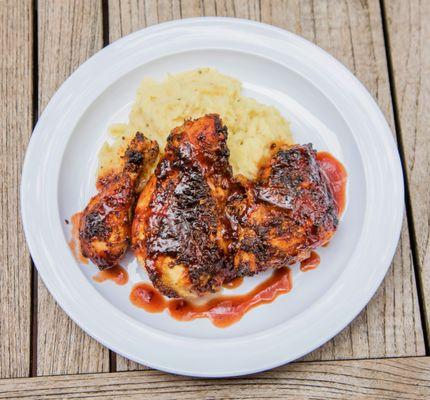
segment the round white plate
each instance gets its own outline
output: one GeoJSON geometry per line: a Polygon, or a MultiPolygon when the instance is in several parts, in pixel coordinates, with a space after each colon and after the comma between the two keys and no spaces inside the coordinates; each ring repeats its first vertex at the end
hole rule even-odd
{"type": "MultiPolygon", "coordinates": [[[[384,117],[369,93],[345,67],[321,49],[300,37],[274,27],[245,20],[218,18],[200,18],[165,23],[132,34],[103,49],[79,67],[54,95],[37,124],[27,151],[22,178],[21,199],[22,214],[26,236],[34,261],[44,282],[56,300],[72,319],[90,335],[114,351],[130,359],[158,369],[186,375],[216,377],[241,375],[264,370],[289,362],[311,351],[331,338],[349,323],[369,301],[384,277],[394,253],[400,232],[403,210],[403,181],[396,145],[384,117]],[[64,221],[84,207],[93,193],[98,150],[106,138],[107,126],[113,122],[125,121],[139,83],[145,75],[161,79],[167,74],[206,66],[213,67],[242,81],[245,94],[265,103],[275,105],[291,122],[295,141],[299,143],[312,142],[317,150],[328,150],[345,164],[349,177],[347,192],[348,204],[337,233],[328,247],[319,250],[322,260],[318,269],[303,274],[294,266],[293,290],[272,303],[253,309],[238,323],[226,329],[216,328],[206,319],[178,323],[166,313],[150,314],[133,306],[128,299],[131,286],[137,281],[148,280],[131,256],[127,260],[131,282],[122,288],[110,282],[96,283],[91,279],[97,270],[94,265],[80,265],[69,250],[70,228],[64,221]]],[[[250,278],[232,293],[247,291],[264,277],[250,278]]]]}

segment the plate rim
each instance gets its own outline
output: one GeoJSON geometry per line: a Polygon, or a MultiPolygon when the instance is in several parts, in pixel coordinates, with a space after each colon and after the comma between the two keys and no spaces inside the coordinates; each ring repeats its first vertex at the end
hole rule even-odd
{"type": "Polygon", "coordinates": [[[167,372],[202,377],[219,377],[236,376],[263,371],[289,362],[313,350],[329,340],[352,321],[370,300],[381,283],[389,267],[395,251],[401,230],[404,209],[403,196],[403,175],[398,152],[393,135],[381,111],[372,96],[356,77],[341,63],[331,55],[312,43],[301,37],[278,27],[253,21],[234,18],[216,17],[203,17],[170,21],[137,31],[114,42],[99,51],[78,67],[74,73],[64,82],[53,96],[40,117],[35,127],[27,148],[21,178],[21,212],[26,239],[33,259],[42,279],[52,295],[66,313],[88,334],[107,347],[124,356],[133,360],[167,372]],[[262,366],[235,371],[217,373],[182,370],[177,368],[171,369],[165,366],[135,358],[127,352],[123,352],[110,342],[94,332],[89,332],[85,327],[85,323],[73,312],[53,286],[54,282],[50,278],[46,269],[45,262],[37,247],[31,225],[31,214],[28,208],[28,202],[31,198],[31,187],[28,181],[30,177],[30,161],[37,145],[37,139],[43,129],[42,123],[47,117],[49,111],[63,93],[65,85],[81,73],[83,66],[96,57],[106,53],[115,46],[119,46],[137,38],[142,38],[147,34],[158,31],[162,31],[180,25],[191,25],[203,22],[208,23],[225,23],[230,24],[262,28],[283,36],[316,50],[321,54],[346,72],[354,82],[364,98],[375,113],[374,117],[378,117],[381,125],[381,135],[386,133],[391,141],[391,164],[394,168],[398,186],[397,201],[401,199],[401,207],[396,216],[395,231],[383,267],[375,279],[371,288],[367,291],[361,306],[357,307],[358,311],[352,313],[347,322],[323,338],[309,349],[291,359],[262,366]]]}

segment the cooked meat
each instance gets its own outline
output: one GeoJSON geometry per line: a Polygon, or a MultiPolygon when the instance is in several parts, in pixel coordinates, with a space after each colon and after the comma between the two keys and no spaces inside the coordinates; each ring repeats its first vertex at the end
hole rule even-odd
{"type": "Polygon", "coordinates": [[[329,241],[338,225],[338,212],[329,184],[316,159],[316,154],[311,145],[299,146],[273,145],[271,155],[261,164],[257,178],[253,182],[242,176],[233,177],[226,143],[227,132],[218,115],[207,115],[201,118],[187,122],[172,131],[168,138],[165,152],[154,173],[142,192],[138,201],[132,228],[132,243],[140,263],[144,265],[154,285],[164,294],[170,297],[197,297],[218,291],[223,283],[238,276],[251,275],[267,269],[274,269],[293,264],[308,257],[311,250],[329,241]]]}
{"type": "Polygon", "coordinates": [[[136,209],[132,232],[132,243],[139,261],[144,265],[154,285],[164,294],[170,297],[196,297],[217,291],[231,271],[228,260],[229,254],[227,232],[229,225],[225,215],[225,205],[232,176],[232,171],[228,161],[229,153],[226,143],[227,131],[218,115],[207,115],[196,120],[188,121],[172,131],[168,138],[164,155],[158,165],[154,174],[140,195],[136,209]]]}
{"type": "Polygon", "coordinates": [[[256,181],[252,182],[243,177],[238,176],[227,204],[226,213],[233,227],[234,267],[238,276],[251,275],[272,268],[277,268],[293,264],[309,256],[311,250],[329,241],[336,229],[338,222],[338,212],[325,176],[321,171],[316,159],[316,154],[311,145],[278,146],[273,144],[271,157],[262,164],[256,181]]]}
{"type": "Polygon", "coordinates": [[[82,254],[93,261],[101,270],[115,266],[127,249],[130,241],[131,224],[133,207],[137,196],[136,189],[139,179],[155,161],[158,155],[158,146],[156,142],[148,140],[142,133],[136,133],[124,155],[124,165],[122,171],[100,180],[97,185],[99,192],[90,200],[81,217],[79,229],[79,236],[82,254]]]}

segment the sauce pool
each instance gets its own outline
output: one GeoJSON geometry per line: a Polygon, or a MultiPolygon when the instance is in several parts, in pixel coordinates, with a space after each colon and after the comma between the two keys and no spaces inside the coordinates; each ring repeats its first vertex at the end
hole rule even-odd
{"type": "Polygon", "coordinates": [[[159,313],[165,310],[167,303],[163,295],[160,294],[151,284],[147,283],[139,283],[134,286],[130,294],[130,301],[137,307],[142,308],[148,312],[155,313],[159,313]]]}
{"type": "Polygon", "coordinates": [[[262,304],[271,303],[280,295],[289,292],[292,287],[292,278],[290,269],[286,267],[275,271],[272,276],[260,284],[250,292],[244,295],[228,296],[221,296],[208,301],[207,303],[197,305],[182,299],[175,299],[168,301],[154,288],[149,284],[145,283],[141,283],[134,286],[130,294],[130,300],[136,306],[144,309],[149,312],[158,313],[167,308],[171,316],[175,319],[181,321],[190,321],[199,318],[208,318],[216,326],[222,328],[227,327],[237,322],[250,310],[262,304]]]}
{"type": "Polygon", "coordinates": [[[116,265],[116,266],[100,271],[94,276],[93,275],[93,280],[99,283],[101,283],[107,280],[110,280],[114,282],[118,285],[125,285],[128,281],[129,277],[127,272],[121,265],[116,265]]]}
{"type": "Polygon", "coordinates": [[[317,160],[321,168],[324,172],[328,180],[334,196],[334,199],[338,209],[338,214],[340,218],[344,210],[346,201],[346,189],[347,173],[345,168],[342,163],[329,153],[327,152],[317,152],[317,160]]]}
{"type": "Polygon", "coordinates": [[[320,263],[320,257],[316,252],[312,251],[311,252],[310,257],[300,262],[300,269],[303,273],[304,272],[311,270],[316,269],[320,263]]]}

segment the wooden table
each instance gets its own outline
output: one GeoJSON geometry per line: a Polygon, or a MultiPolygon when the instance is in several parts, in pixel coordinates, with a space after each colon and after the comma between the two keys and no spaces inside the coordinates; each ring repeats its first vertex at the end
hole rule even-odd
{"type": "Polygon", "coordinates": [[[0,216],[0,398],[98,398],[102,396],[139,399],[266,398],[409,398],[430,398],[430,173],[430,0],[308,0],[304,1],[252,0],[195,0],[125,1],[71,0],[0,0],[1,99],[0,136],[1,205],[0,216]],[[185,378],[151,370],[118,356],[96,342],[75,325],[56,304],[37,274],[25,243],[19,212],[19,190],[21,166],[32,128],[52,95],[63,81],[85,60],[104,46],[126,34],[153,24],[179,18],[214,15],[248,18],[279,26],[302,36],[324,48],[347,66],[367,87],[379,104],[396,136],[404,168],[406,185],[406,213],[399,245],[390,270],[374,298],[355,320],[336,337],[298,362],[263,373],[238,379],[214,380],[185,378]]]}

